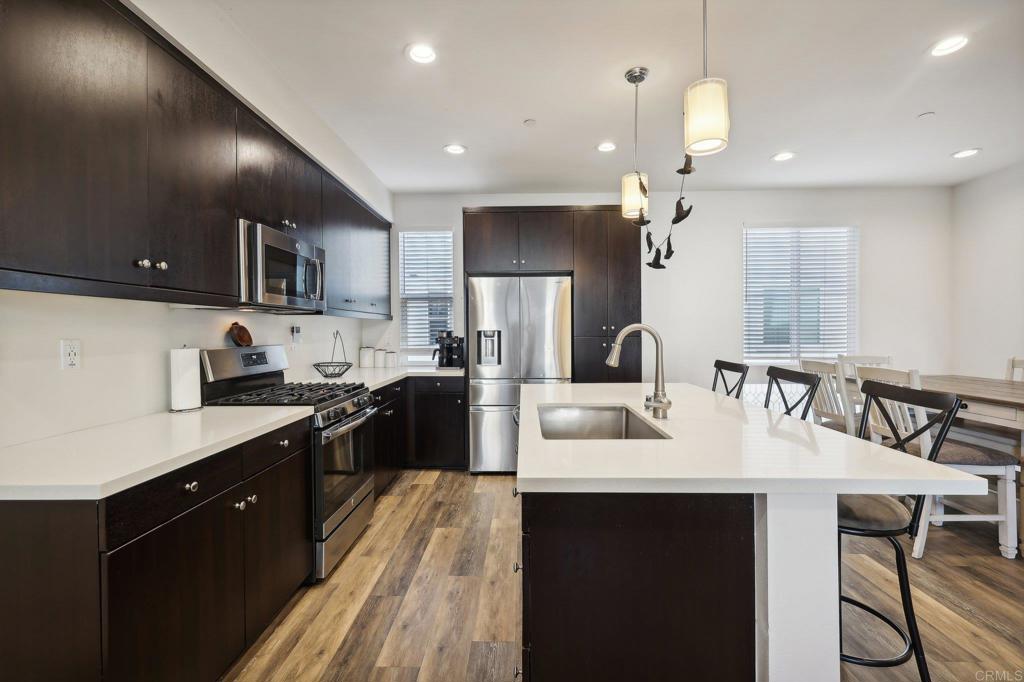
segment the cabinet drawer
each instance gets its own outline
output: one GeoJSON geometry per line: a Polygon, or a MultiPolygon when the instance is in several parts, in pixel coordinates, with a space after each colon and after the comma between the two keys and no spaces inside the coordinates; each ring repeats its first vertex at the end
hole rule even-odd
{"type": "Polygon", "coordinates": [[[308,420],[303,419],[275,430],[242,444],[242,477],[247,478],[300,450],[310,446],[310,426],[308,420]]]}
{"type": "Polygon", "coordinates": [[[1016,421],[1018,417],[1017,409],[1012,406],[989,403],[973,400],[969,398],[965,398],[961,411],[963,414],[974,415],[1012,422],[1016,421]]]}
{"type": "Polygon", "coordinates": [[[237,446],[133,487],[102,500],[99,507],[101,540],[99,548],[103,551],[110,551],[226,490],[242,480],[242,446],[237,446]]]}
{"type": "Polygon", "coordinates": [[[418,377],[413,379],[416,393],[464,393],[465,388],[463,377],[418,377]]]}
{"type": "Polygon", "coordinates": [[[377,389],[372,392],[374,397],[374,404],[379,407],[390,400],[396,400],[400,398],[404,392],[404,387],[405,381],[403,380],[377,389]]]}

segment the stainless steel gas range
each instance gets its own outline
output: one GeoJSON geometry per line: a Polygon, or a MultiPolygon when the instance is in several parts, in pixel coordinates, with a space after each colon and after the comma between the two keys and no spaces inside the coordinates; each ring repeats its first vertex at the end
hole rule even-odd
{"type": "Polygon", "coordinates": [[[283,375],[289,364],[282,346],[253,346],[202,351],[203,403],[207,405],[236,406],[271,405],[308,405],[313,407],[311,457],[314,507],[312,532],[315,539],[315,575],[319,581],[326,577],[366,527],[372,517],[374,505],[372,464],[373,458],[373,398],[364,384],[336,382],[286,383],[283,375]]]}

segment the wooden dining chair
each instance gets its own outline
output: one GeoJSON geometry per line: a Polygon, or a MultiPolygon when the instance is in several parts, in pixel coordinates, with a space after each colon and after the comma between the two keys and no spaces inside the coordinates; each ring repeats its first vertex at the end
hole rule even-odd
{"type": "Polygon", "coordinates": [[[1005,379],[1011,381],[1024,381],[1024,357],[1018,356],[1014,356],[1009,359],[1006,370],[1005,379]],[[1017,370],[1021,370],[1020,374],[1021,374],[1020,378],[1017,377],[1017,370]]]}
{"type": "MultiPolygon", "coordinates": [[[[934,461],[971,474],[996,477],[997,514],[945,513],[945,505],[941,496],[925,496],[922,511],[925,521],[916,534],[912,556],[919,559],[923,557],[929,525],[941,526],[946,522],[997,522],[1000,554],[1009,559],[1015,558],[1018,552],[1017,508],[1015,495],[1017,458],[1012,454],[998,450],[955,440],[951,437],[945,440],[934,461]]],[[[881,437],[883,446],[902,441],[906,434],[915,432],[920,425],[928,422],[928,415],[923,407],[917,406],[910,410],[905,406],[889,406],[892,420],[884,420],[878,410],[869,415],[871,432],[881,437]]],[[[916,370],[900,370],[891,368],[858,366],[857,371],[862,386],[865,381],[881,382],[921,390],[920,373],[916,370]]],[[[932,434],[927,431],[906,443],[905,451],[919,455],[932,451],[932,434]]]]}
{"type": "Polygon", "coordinates": [[[859,387],[856,370],[857,366],[876,367],[892,367],[894,357],[881,355],[849,355],[839,354],[837,358],[841,375],[845,380],[839,385],[844,391],[848,404],[851,408],[847,416],[847,433],[856,434],[863,400],[859,387]]]}
{"type": "Polygon", "coordinates": [[[714,364],[715,371],[712,388],[715,393],[720,378],[725,391],[725,395],[740,399],[743,387],[749,370],[749,366],[745,364],[721,360],[716,360],[714,364]],[[736,378],[734,385],[730,388],[725,372],[727,372],[740,375],[736,378]]]}
{"type": "Polygon", "coordinates": [[[811,408],[814,397],[821,380],[817,374],[773,366],[768,366],[767,371],[768,383],[764,405],[765,409],[770,407],[774,388],[778,390],[784,414],[792,416],[794,411],[802,405],[802,410],[799,416],[800,419],[806,419],[811,408]],[[784,383],[788,385],[804,386],[804,392],[791,404],[786,394],[784,383]]]}
{"type": "Polygon", "coordinates": [[[841,385],[842,379],[838,362],[830,362],[815,360],[801,360],[801,371],[815,374],[820,377],[819,387],[814,396],[812,404],[813,416],[815,423],[837,431],[845,432],[851,435],[855,435],[854,431],[848,427],[847,419],[848,409],[846,391],[841,385]]]}

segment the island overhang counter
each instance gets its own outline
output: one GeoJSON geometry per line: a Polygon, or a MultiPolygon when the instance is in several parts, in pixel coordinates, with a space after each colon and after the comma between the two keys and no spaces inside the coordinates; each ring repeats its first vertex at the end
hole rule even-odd
{"type": "Polygon", "coordinates": [[[599,680],[718,679],[791,681],[840,679],[839,558],[836,503],[838,494],[986,494],[984,479],[688,384],[669,384],[668,393],[673,405],[666,420],[655,420],[642,409],[650,384],[543,384],[522,387],[517,490],[523,497],[523,671],[532,682],[578,679],[599,680]],[[561,417],[588,406],[624,406],[663,437],[636,439],[573,439],[542,432],[540,412],[561,405],[561,417]]]}

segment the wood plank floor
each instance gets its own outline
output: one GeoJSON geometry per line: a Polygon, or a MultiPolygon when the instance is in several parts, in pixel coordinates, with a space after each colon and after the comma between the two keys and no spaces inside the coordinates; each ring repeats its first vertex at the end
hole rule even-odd
{"type": "MultiPolygon", "coordinates": [[[[304,589],[278,621],[227,675],[228,680],[308,680],[454,682],[512,681],[514,668],[520,664],[520,579],[511,566],[519,558],[520,498],[512,497],[513,476],[472,476],[460,472],[405,471],[378,502],[372,523],[328,581],[304,589]]],[[[910,562],[914,597],[933,680],[1013,679],[1024,667],[1024,562],[1006,560],[997,553],[995,527],[988,524],[954,524],[930,531],[925,559],[910,562]],[[988,671],[1005,677],[975,677],[988,671]]],[[[844,592],[874,605],[902,622],[889,543],[852,539],[844,547],[844,592]]],[[[887,655],[897,643],[881,628],[852,611],[844,611],[844,648],[853,654],[887,655]]],[[[913,663],[894,669],[872,669],[843,665],[844,681],[918,680],[913,663]]]]}

